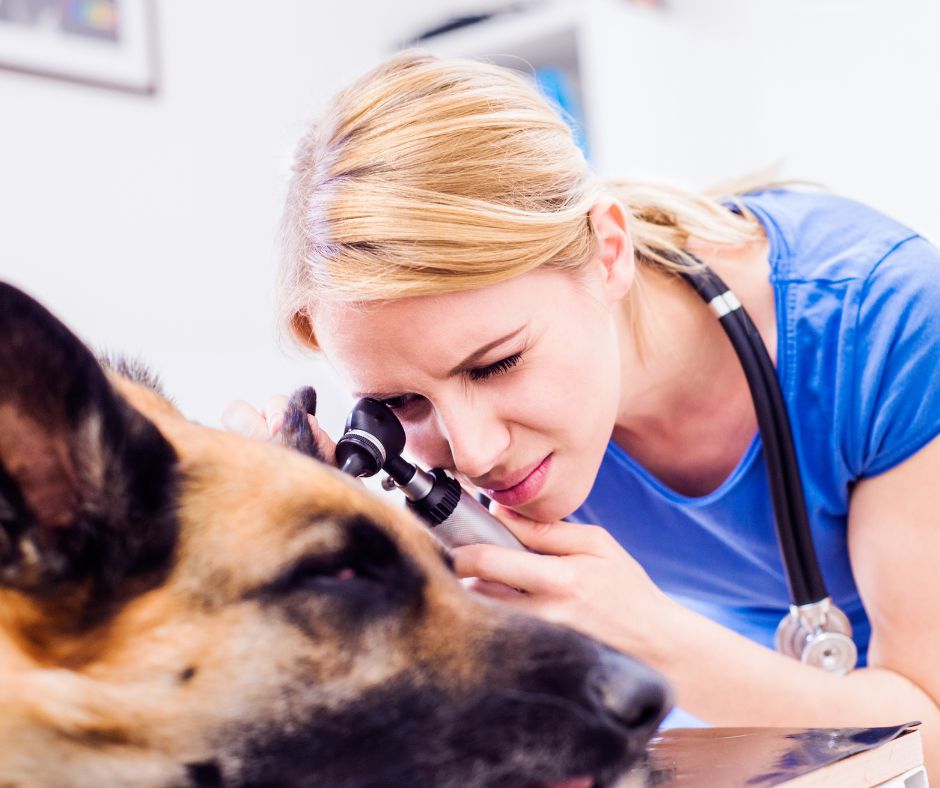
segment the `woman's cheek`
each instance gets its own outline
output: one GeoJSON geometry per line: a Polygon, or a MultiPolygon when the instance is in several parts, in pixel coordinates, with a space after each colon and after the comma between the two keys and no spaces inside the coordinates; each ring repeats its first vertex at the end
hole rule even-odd
{"type": "Polygon", "coordinates": [[[406,435],[406,450],[413,458],[425,467],[439,467],[450,468],[454,465],[448,443],[434,426],[431,418],[421,420],[404,424],[406,435]]]}

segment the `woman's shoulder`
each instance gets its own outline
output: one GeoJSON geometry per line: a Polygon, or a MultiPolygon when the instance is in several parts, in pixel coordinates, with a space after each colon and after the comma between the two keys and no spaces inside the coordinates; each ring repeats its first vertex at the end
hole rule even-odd
{"type": "Polygon", "coordinates": [[[771,260],[776,278],[780,280],[827,281],[842,281],[867,278],[882,260],[907,241],[919,236],[914,230],[873,207],[849,198],[825,192],[788,189],[774,189],[745,194],[740,200],[763,224],[771,244],[771,260]]]}
{"type": "Polygon", "coordinates": [[[915,231],[865,204],[834,195],[780,190],[745,196],[744,203],[764,223],[770,239],[773,274],[778,300],[778,358],[794,412],[801,413],[796,423],[806,442],[805,457],[820,459],[815,475],[844,471],[832,489],[841,490],[844,482],[880,473],[904,460],[940,432],[940,308],[940,252],[915,231]],[[828,455],[818,436],[829,434],[836,452],[828,455]]]}

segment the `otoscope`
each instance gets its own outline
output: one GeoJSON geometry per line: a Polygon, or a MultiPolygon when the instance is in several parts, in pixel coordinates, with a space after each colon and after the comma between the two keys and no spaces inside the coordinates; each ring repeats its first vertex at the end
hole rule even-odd
{"type": "Polygon", "coordinates": [[[441,542],[450,548],[473,543],[493,544],[523,550],[527,549],[485,507],[463,489],[457,481],[440,467],[427,471],[401,457],[406,441],[404,429],[392,410],[380,401],[364,397],[355,406],[348,417],[344,433],[336,445],[336,457],[341,470],[355,477],[370,477],[382,470],[389,475],[383,486],[389,489],[387,481],[405,493],[407,506],[426,522],[441,542]]]}

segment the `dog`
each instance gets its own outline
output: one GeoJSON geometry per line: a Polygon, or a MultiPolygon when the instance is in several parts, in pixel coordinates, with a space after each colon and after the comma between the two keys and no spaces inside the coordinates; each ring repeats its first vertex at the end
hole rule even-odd
{"type": "Polygon", "coordinates": [[[146,371],[123,362],[104,367],[76,336],[35,300],[10,285],[0,284],[0,786],[327,786],[331,788],[613,786],[629,771],[669,706],[668,687],[655,671],[572,630],[524,616],[462,587],[444,549],[417,519],[318,459],[304,413],[316,410],[312,389],[294,397],[286,433],[294,448],[258,442],[186,421],[146,371]]]}

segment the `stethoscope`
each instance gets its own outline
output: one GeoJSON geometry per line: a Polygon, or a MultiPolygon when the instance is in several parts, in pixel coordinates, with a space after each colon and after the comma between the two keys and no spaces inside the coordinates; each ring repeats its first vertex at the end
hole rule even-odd
{"type": "MultiPolygon", "coordinates": [[[[738,357],[745,374],[755,408],[769,482],[777,538],[790,594],[790,609],[775,631],[775,646],[781,653],[838,675],[848,673],[856,666],[857,652],[849,620],[827,593],[812,538],[788,415],[774,365],[757,330],[738,298],[710,268],[693,256],[696,265],[679,272],[717,316],[738,357]]],[[[453,547],[471,543],[488,543],[519,549],[526,548],[443,468],[426,471],[402,457],[406,435],[395,414],[380,401],[366,398],[359,401],[350,414],[335,452],[342,471],[363,478],[383,470],[388,475],[382,487],[402,490],[410,507],[419,515],[446,546],[453,547]]]]}
{"type": "Polygon", "coordinates": [[[852,628],[847,616],[832,600],[827,591],[813,542],[788,414],[774,365],[757,329],[733,291],[705,264],[693,257],[698,266],[679,271],[718,318],[738,357],[746,377],[755,409],[771,493],[777,539],[786,575],[790,598],[790,611],[778,625],[775,635],[775,648],[782,653],[836,674],[846,674],[856,666],[857,648],[851,636],[852,628]]]}

